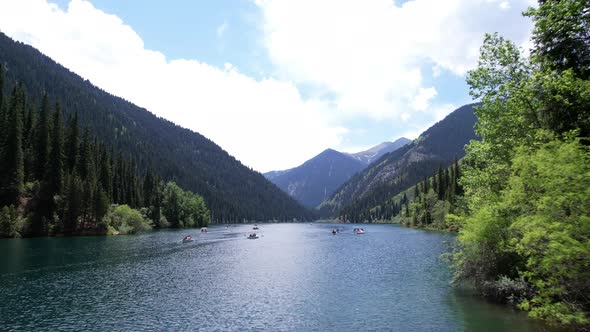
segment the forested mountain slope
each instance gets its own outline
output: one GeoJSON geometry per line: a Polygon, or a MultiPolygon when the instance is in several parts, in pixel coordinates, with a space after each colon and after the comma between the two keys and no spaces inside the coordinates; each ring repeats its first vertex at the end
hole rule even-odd
{"type": "Polygon", "coordinates": [[[213,222],[240,221],[244,219],[267,220],[273,219],[282,220],[310,217],[309,212],[258,173],[246,167],[206,137],[156,116],[148,111],[98,88],[31,47],[14,41],[0,32],[0,62],[6,70],[6,90],[18,81],[23,82],[29,100],[41,100],[45,92],[49,95],[52,103],[59,101],[67,118],[77,112],[80,124],[90,129],[90,134],[134,161],[142,174],[149,166],[165,180],[175,181],[184,188],[202,195],[211,211],[213,222]]]}
{"type": "Polygon", "coordinates": [[[346,154],[331,149],[327,149],[318,155],[295,168],[280,173],[276,171],[265,174],[266,177],[284,191],[307,207],[312,208],[316,207],[343,183],[356,173],[365,167],[364,163],[346,154]]]}
{"type": "Polygon", "coordinates": [[[387,154],[364,170],[353,177],[339,188],[333,195],[321,204],[320,209],[322,215],[335,216],[344,208],[352,210],[360,209],[371,206],[375,206],[429,176],[440,167],[447,167],[456,159],[460,158],[465,155],[464,147],[469,141],[477,138],[474,131],[474,127],[476,120],[473,110],[474,104],[469,104],[456,110],[424,132],[416,140],[393,152],[387,154]]]}

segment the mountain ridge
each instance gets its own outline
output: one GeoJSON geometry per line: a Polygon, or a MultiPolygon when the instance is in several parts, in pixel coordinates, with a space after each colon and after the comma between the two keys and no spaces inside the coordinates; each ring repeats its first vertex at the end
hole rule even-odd
{"type": "Polygon", "coordinates": [[[455,159],[459,159],[465,154],[464,147],[470,140],[477,139],[474,128],[477,119],[473,111],[473,106],[478,104],[469,104],[461,107],[451,113],[446,117],[429,128],[411,143],[384,155],[368,167],[354,176],[345,183],[320,205],[319,209],[321,215],[334,217],[343,209],[351,205],[362,206],[369,205],[384,197],[390,197],[406,189],[421,180],[426,176],[430,176],[438,167],[448,167],[455,159]]]}
{"type": "Polygon", "coordinates": [[[305,206],[309,208],[314,208],[331,195],[333,191],[341,185],[356,173],[366,167],[371,159],[378,155],[380,156],[403,145],[409,139],[401,138],[393,142],[385,142],[365,151],[358,152],[359,157],[355,157],[354,154],[345,153],[329,148],[298,166],[290,169],[279,171],[271,171],[263,174],[265,177],[271,181],[281,189],[305,206]],[[364,156],[368,153],[372,154],[368,157],[364,156]]]}
{"type": "Polygon", "coordinates": [[[0,32],[0,61],[6,69],[6,89],[18,82],[23,82],[28,96],[33,100],[40,100],[46,92],[54,103],[59,101],[66,116],[77,113],[81,124],[89,129],[90,133],[111,147],[134,160],[143,174],[149,166],[166,181],[175,181],[184,188],[202,195],[211,211],[215,221],[228,222],[247,220],[291,220],[295,218],[310,218],[312,214],[258,173],[245,166],[212,141],[200,134],[179,126],[123,99],[108,93],[64,67],[31,46],[13,40],[0,32]]]}

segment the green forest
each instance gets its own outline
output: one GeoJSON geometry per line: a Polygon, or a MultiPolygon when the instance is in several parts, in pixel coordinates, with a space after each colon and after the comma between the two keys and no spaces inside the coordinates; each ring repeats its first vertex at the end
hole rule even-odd
{"type": "Polygon", "coordinates": [[[467,74],[471,95],[483,103],[475,110],[478,120],[476,131],[482,141],[472,141],[467,147],[460,183],[464,190],[465,211],[458,216],[461,227],[452,257],[456,281],[472,284],[484,296],[506,303],[511,303],[528,312],[530,316],[577,328],[590,325],[590,144],[588,140],[590,128],[590,8],[588,0],[565,0],[561,1],[539,1],[539,7],[523,13],[534,21],[533,48],[529,57],[512,42],[497,34],[486,34],[477,68],[467,74]]]}
{"type": "Polygon", "coordinates": [[[473,286],[481,295],[498,302],[513,305],[528,312],[530,316],[572,328],[587,328],[590,324],[590,195],[590,7],[586,0],[565,0],[561,1],[540,1],[538,8],[523,13],[534,21],[533,48],[529,54],[498,34],[486,34],[481,50],[477,68],[469,72],[467,78],[471,96],[482,103],[473,108],[478,119],[474,129],[480,140],[472,140],[466,147],[466,157],[447,168],[439,167],[438,172],[393,197],[387,184],[372,191],[371,195],[342,210],[340,219],[374,222],[398,222],[411,227],[458,231],[458,237],[449,256],[454,270],[454,283],[473,286]]]}
{"type": "Polygon", "coordinates": [[[246,220],[269,221],[311,220],[314,215],[277,187],[265,179],[263,175],[245,166],[209,139],[198,133],[175,124],[121,98],[105,92],[30,46],[13,40],[0,31],[0,64],[4,65],[5,75],[4,94],[9,95],[13,86],[21,81],[30,103],[40,103],[46,93],[52,100],[51,104],[59,101],[62,107],[62,117],[67,120],[77,114],[79,123],[89,130],[90,135],[110,149],[133,162],[139,174],[145,175],[149,169],[166,182],[173,181],[184,189],[201,195],[211,213],[212,223],[242,222],[246,220]]]}
{"type": "MultiPolygon", "coordinates": [[[[210,214],[201,196],[182,189],[173,182],[165,183],[149,169],[142,175],[138,170],[136,162],[102,143],[90,135],[89,129],[80,127],[77,112],[64,121],[60,103],[52,104],[46,94],[37,104],[27,99],[23,85],[17,84],[9,95],[0,94],[0,175],[0,237],[68,235],[125,234],[154,228],[169,227],[188,227],[207,226],[210,214]]],[[[0,65],[0,91],[4,91],[4,70],[0,65]]]]}

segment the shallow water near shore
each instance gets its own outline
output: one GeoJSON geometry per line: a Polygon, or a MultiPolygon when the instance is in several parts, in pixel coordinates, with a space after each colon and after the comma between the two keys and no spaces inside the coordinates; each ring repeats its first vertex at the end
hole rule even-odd
{"type": "Polygon", "coordinates": [[[258,239],[246,239],[253,225],[211,226],[207,234],[194,230],[168,230],[130,236],[21,239],[0,241],[0,325],[3,330],[56,330],[127,331],[131,330],[206,331],[231,331],[244,330],[277,331],[540,331],[547,327],[509,308],[491,304],[453,288],[450,284],[451,273],[440,257],[453,237],[449,234],[403,228],[396,225],[344,225],[316,223],[312,224],[259,224],[258,239]],[[351,231],[356,227],[366,228],[366,234],[356,235],[351,231]],[[183,244],[181,239],[190,233],[196,241],[183,244]],[[331,235],[333,228],[338,228],[340,233],[331,235]]]}

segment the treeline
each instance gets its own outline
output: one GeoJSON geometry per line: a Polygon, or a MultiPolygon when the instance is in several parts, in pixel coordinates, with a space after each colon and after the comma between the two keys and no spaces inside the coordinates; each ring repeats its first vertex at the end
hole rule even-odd
{"type": "Polygon", "coordinates": [[[401,208],[400,203],[392,201],[394,197],[421,180],[427,175],[437,169],[437,165],[445,165],[452,164],[452,161],[430,160],[425,159],[418,162],[411,163],[400,168],[394,179],[376,186],[361,197],[354,200],[348,205],[341,209],[338,219],[351,222],[368,222],[387,221],[398,215],[401,208]]]}
{"type": "Polygon", "coordinates": [[[206,225],[209,220],[209,212],[201,196],[183,190],[173,183],[166,184],[149,170],[143,177],[139,172],[135,162],[101,143],[90,135],[89,129],[81,129],[76,112],[64,122],[59,102],[52,107],[47,95],[36,105],[27,101],[23,84],[13,86],[11,94],[5,95],[3,68],[0,67],[0,237],[89,234],[103,234],[109,232],[130,232],[153,227],[189,227],[206,225]]]}
{"type": "Polygon", "coordinates": [[[456,159],[452,166],[444,169],[440,166],[437,172],[431,177],[425,179],[414,186],[413,191],[412,200],[408,199],[406,193],[399,201],[397,214],[393,216],[403,224],[413,227],[421,227],[434,229],[454,231],[458,230],[457,218],[456,213],[463,209],[462,199],[463,189],[459,182],[461,174],[461,165],[456,159]]]}
{"type": "Polygon", "coordinates": [[[453,259],[456,281],[471,283],[482,295],[504,302],[513,303],[533,316],[581,330],[590,329],[590,140],[590,3],[586,0],[540,0],[538,8],[528,10],[525,14],[534,20],[533,47],[530,57],[525,57],[515,44],[496,34],[486,36],[480,54],[478,67],[467,74],[471,95],[484,103],[475,110],[478,120],[476,130],[482,140],[468,144],[461,180],[465,192],[466,212],[460,215],[462,225],[453,259]]]}
{"type": "Polygon", "coordinates": [[[415,184],[412,188],[392,197],[377,205],[358,210],[348,210],[349,214],[342,215],[339,220],[346,221],[379,222],[398,222],[411,227],[427,228],[454,231],[458,231],[457,218],[454,214],[459,210],[463,210],[463,189],[459,182],[461,174],[461,167],[459,161],[455,160],[450,167],[446,168],[439,166],[438,170],[432,175],[415,184]]]}

